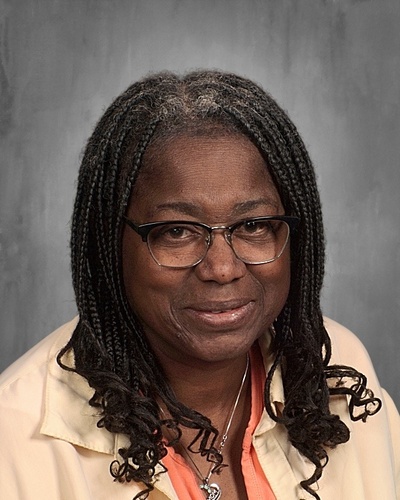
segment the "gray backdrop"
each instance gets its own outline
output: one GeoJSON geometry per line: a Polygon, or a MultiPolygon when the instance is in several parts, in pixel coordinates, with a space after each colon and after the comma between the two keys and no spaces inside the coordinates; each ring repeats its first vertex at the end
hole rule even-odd
{"type": "Polygon", "coordinates": [[[325,313],[354,330],[367,346],[381,380],[400,406],[399,374],[399,302],[400,254],[398,241],[400,169],[400,111],[400,0],[21,0],[0,1],[1,84],[0,279],[1,317],[0,369],[4,367],[76,312],[70,280],[68,233],[79,160],[84,143],[104,108],[131,82],[153,70],[170,69],[179,71],[198,67],[219,68],[244,74],[264,85],[288,111],[302,133],[317,168],[326,223],[328,247],[327,275],[323,301],[325,313]]]}

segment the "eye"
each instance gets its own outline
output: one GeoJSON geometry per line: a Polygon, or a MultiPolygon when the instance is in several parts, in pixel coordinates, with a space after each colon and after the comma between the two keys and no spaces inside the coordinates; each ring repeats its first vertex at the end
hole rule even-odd
{"type": "Polygon", "coordinates": [[[243,226],[245,231],[250,233],[263,232],[272,230],[272,226],[270,222],[268,221],[246,221],[243,226]]]}
{"type": "Polygon", "coordinates": [[[280,225],[280,221],[267,219],[268,220],[250,220],[245,221],[234,229],[234,234],[235,238],[255,243],[265,244],[276,240],[280,225]]]}
{"type": "Polygon", "coordinates": [[[203,232],[200,228],[190,224],[172,224],[164,224],[154,228],[149,235],[153,243],[161,245],[174,244],[178,243],[185,244],[189,244],[202,238],[203,232]]]}
{"type": "Polygon", "coordinates": [[[162,228],[161,228],[159,232],[159,236],[175,238],[181,238],[189,235],[190,231],[187,227],[183,226],[166,226],[162,228]]]}
{"type": "Polygon", "coordinates": [[[265,235],[270,234],[275,231],[274,222],[276,225],[276,221],[264,220],[265,221],[250,220],[246,221],[235,229],[235,234],[252,235],[250,234],[265,235]]]}

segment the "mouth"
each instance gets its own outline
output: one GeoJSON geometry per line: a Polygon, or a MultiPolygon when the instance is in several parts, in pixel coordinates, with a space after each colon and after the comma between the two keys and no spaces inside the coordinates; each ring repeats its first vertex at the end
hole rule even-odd
{"type": "Polygon", "coordinates": [[[241,301],[233,300],[235,301],[213,302],[207,302],[200,305],[196,305],[185,308],[185,312],[199,324],[199,323],[206,327],[221,329],[230,329],[239,327],[247,321],[255,308],[255,302],[252,300],[241,301]]]}

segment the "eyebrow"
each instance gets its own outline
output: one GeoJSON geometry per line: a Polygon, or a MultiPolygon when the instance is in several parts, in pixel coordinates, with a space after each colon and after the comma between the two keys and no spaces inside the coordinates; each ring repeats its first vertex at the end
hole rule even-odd
{"type": "MultiPolygon", "coordinates": [[[[242,216],[252,210],[263,207],[264,207],[275,212],[271,215],[276,215],[279,207],[279,205],[275,199],[267,198],[269,197],[252,200],[248,200],[244,202],[237,203],[234,207],[230,215],[235,216],[242,216]]],[[[154,208],[154,212],[160,212],[172,210],[182,214],[200,218],[203,214],[202,208],[193,203],[187,202],[170,202],[157,205],[154,208]]]]}
{"type": "Polygon", "coordinates": [[[165,203],[154,206],[154,212],[175,211],[184,215],[189,215],[195,217],[201,217],[201,210],[196,204],[187,202],[168,202],[170,203],[165,203]]]}
{"type": "MultiPolygon", "coordinates": [[[[232,212],[233,215],[242,215],[252,210],[263,207],[274,210],[274,211],[278,211],[279,205],[275,199],[271,198],[262,198],[254,200],[250,200],[236,204],[232,212]]],[[[275,212],[274,215],[278,215],[275,212]]]]}

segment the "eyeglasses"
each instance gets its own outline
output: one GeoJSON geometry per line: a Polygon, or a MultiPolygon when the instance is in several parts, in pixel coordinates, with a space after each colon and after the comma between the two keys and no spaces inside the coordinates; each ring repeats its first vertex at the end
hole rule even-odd
{"type": "Polygon", "coordinates": [[[211,226],[198,222],[176,220],[172,221],[154,222],[138,225],[124,216],[124,220],[128,226],[141,236],[143,242],[147,243],[150,254],[158,265],[171,268],[190,268],[200,263],[205,257],[213,241],[213,231],[222,231],[226,241],[233,251],[236,257],[245,263],[254,265],[270,263],[278,259],[282,254],[288,242],[290,233],[294,231],[299,221],[298,217],[286,216],[275,216],[255,217],[241,220],[229,226],[211,226]]]}

